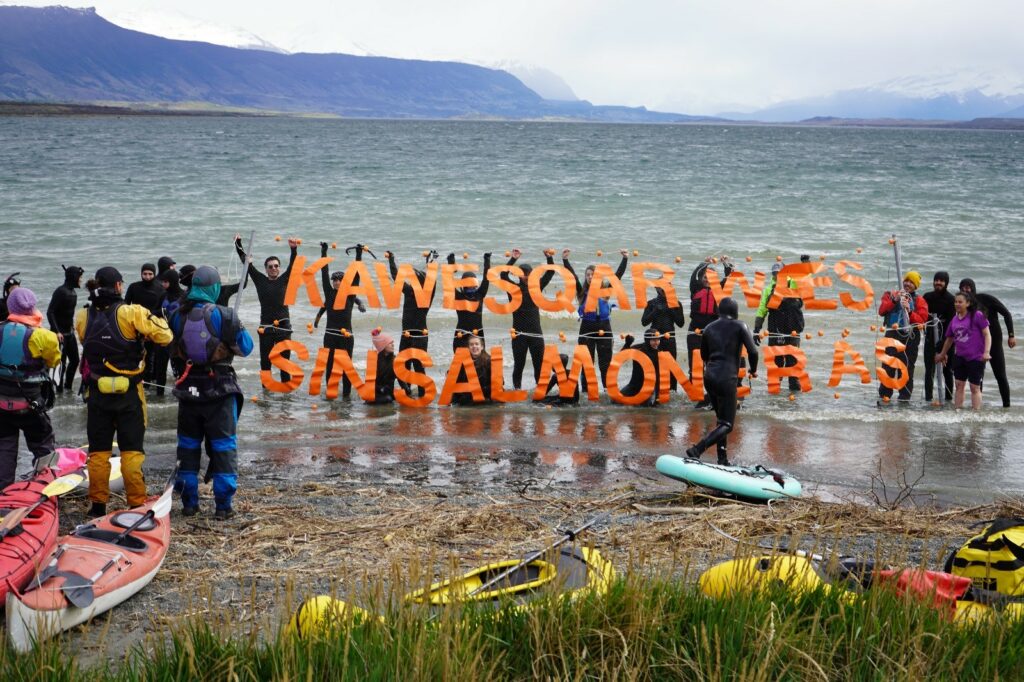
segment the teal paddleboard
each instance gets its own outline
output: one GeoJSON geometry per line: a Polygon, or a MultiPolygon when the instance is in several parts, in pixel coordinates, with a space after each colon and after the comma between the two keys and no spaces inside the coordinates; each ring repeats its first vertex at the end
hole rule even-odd
{"type": "Polygon", "coordinates": [[[670,455],[661,455],[656,462],[656,469],[662,474],[674,479],[732,494],[740,497],[759,500],[768,500],[801,496],[802,487],[799,481],[784,473],[768,469],[759,465],[754,467],[734,466],[726,466],[670,455]]]}

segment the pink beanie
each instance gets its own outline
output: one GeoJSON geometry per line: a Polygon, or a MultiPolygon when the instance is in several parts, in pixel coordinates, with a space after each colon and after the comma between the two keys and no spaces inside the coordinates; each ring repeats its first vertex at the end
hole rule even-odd
{"type": "Polygon", "coordinates": [[[393,339],[389,334],[382,332],[379,328],[372,331],[372,342],[374,347],[378,352],[382,351],[391,343],[393,343],[393,339]]]}

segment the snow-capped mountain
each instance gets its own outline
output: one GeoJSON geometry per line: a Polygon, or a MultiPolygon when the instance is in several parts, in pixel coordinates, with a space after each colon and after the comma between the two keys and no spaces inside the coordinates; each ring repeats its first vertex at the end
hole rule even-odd
{"type": "Polygon", "coordinates": [[[505,71],[516,77],[528,87],[545,99],[560,101],[580,101],[573,90],[563,78],[548,69],[514,60],[505,60],[483,65],[505,71]]]}
{"type": "Polygon", "coordinates": [[[824,96],[812,97],[782,102],[753,112],[720,114],[726,117],[743,120],[780,121],[798,121],[818,117],[870,119],[969,120],[977,118],[1006,117],[1020,118],[1024,104],[1024,75],[1008,71],[975,71],[966,70],[896,78],[862,87],[838,91],[824,96]]]}
{"type": "Polygon", "coordinates": [[[105,10],[97,13],[112,23],[123,28],[170,39],[203,42],[230,47],[261,50],[286,54],[287,52],[258,36],[241,28],[219,26],[176,12],[139,11],[127,10],[105,10]]]}

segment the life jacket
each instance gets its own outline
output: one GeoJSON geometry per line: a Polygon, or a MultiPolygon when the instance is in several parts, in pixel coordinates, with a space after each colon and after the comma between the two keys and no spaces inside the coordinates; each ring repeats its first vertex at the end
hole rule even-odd
{"type": "Polygon", "coordinates": [[[578,313],[582,320],[594,322],[595,321],[607,321],[610,319],[611,307],[607,300],[603,298],[597,298],[598,305],[596,310],[589,312],[584,312],[586,305],[585,301],[578,308],[578,313]]]}
{"type": "Polygon", "coordinates": [[[122,334],[117,318],[117,311],[124,303],[118,302],[102,310],[92,306],[88,309],[88,313],[82,355],[86,362],[91,377],[114,376],[133,376],[140,375],[144,368],[140,367],[145,357],[144,347],[141,338],[128,339],[122,334]]]}
{"type": "Polygon", "coordinates": [[[197,366],[205,366],[216,363],[229,363],[234,355],[222,336],[232,339],[237,332],[237,326],[232,309],[211,304],[197,304],[188,311],[181,326],[176,349],[179,356],[197,366]],[[220,330],[216,329],[212,319],[213,311],[219,311],[221,318],[220,330]]]}
{"type": "Polygon", "coordinates": [[[946,563],[945,570],[956,575],[970,578],[975,587],[1013,596],[1024,596],[1024,518],[999,518],[992,521],[984,531],[968,540],[962,547],[951,554],[946,563]]]}
{"type": "Polygon", "coordinates": [[[32,357],[29,348],[29,341],[35,329],[23,324],[7,320],[0,324],[0,379],[22,383],[42,383],[48,380],[45,370],[45,365],[42,359],[32,357]]]}

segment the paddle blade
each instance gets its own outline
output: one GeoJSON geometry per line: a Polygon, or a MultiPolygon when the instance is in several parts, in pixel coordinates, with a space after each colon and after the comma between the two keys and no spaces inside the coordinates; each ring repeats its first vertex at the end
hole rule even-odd
{"type": "Polygon", "coordinates": [[[47,498],[63,495],[75,489],[81,482],[85,480],[85,476],[79,472],[74,472],[60,477],[51,482],[42,490],[41,494],[47,498]]]}
{"type": "Polygon", "coordinates": [[[85,608],[89,606],[93,603],[95,596],[93,585],[93,581],[75,573],[65,572],[59,572],[64,578],[62,589],[66,598],[74,607],[81,608],[85,608]]]}

